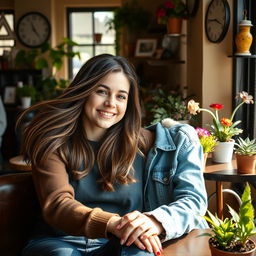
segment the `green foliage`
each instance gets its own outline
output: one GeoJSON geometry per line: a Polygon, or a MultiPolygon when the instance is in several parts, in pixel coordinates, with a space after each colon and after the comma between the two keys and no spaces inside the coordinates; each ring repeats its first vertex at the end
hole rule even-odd
{"type": "Polygon", "coordinates": [[[35,87],[28,85],[23,85],[23,87],[18,87],[17,90],[17,95],[20,97],[32,97],[30,98],[34,99],[36,95],[36,91],[35,87]]]}
{"type": "Polygon", "coordinates": [[[149,111],[153,113],[153,119],[152,124],[160,121],[165,118],[171,118],[178,121],[179,120],[189,120],[191,117],[187,109],[187,104],[180,94],[171,94],[161,89],[156,89],[153,93],[152,101],[148,103],[147,107],[149,111]]]}
{"type": "Polygon", "coordinates": [[[235,153],[239,154],[240,155],[255,155],[256,153],[256,140],[254,139],[251,140],[247,137],[244,141],[242,138],[238,138],[238,143],[235,143],[235,153]]]}
{"type": "Polygon", "coordinates": [[[251,194],[250,187],[247,183],[244,191],[241,198],[242,202],[241,206],[239,208],[239,212],[236,212],[232,207],[228,206],[231,217],[227,218],[223,221],[217,217],[216,213],[215,216],[208,211],[207,211],[209,216],[202,216],[207,220],[211,227],[211,229],[214,234],[205,233],[202,235],[208,235],[214,238],[219,244],[220,248],[224,250],[228,248],[234,247],[238,244],[243,246],[247,243],[248,238],[256,234],[254,222],[254,210],[253,206],[251,202],[251,194]]]}
{"type": "Polygon", "coordinates": [[[132,0],[134,1],[129,1],[124,3],[121,7],[116,8],[114,11],[114,15],[113,19],[109,19],[106,23],[106,25],[109,31],[110,30],[115,29],[116,33],[116,48],[117,52],[121,49],[119,44],[122,31],[122,28],[127,28],[129,33],[140,32],[138,31],[144,30],[148,27],[151,16],[150,12],[143,8],[138,5],[138,1],[136,0],[132,0]]]}
{"type": "Polygon", "coordinates": [[[56,70],[60,70],[63,64],[63,57],[72,58],[76,56],[80,57],[80,53],[78,52],[71,52],[69,49],[70,46],[74,46],[78,44],[68,38],[63,38],[63,41],[60,43],[55,47],[51,47],[49,43],[47,42],[45,43],[39,48],[29,50],[25,50],[23,49],[19,50],[16,56],[15,61],[16,65],[24,67],[24,65],[28,67],[29,68],[35,68],[41,70],[39,69],[47,68],[51,66],[56,68],[56,70]]]}
{"type": "Polygon", "coordinates": [[[215,137],[211,135],[207,136],[203,136],[199,137],[199,140],[203,148],[203,152],[206,153],[213,152],[215,147],[217,143],[217,141],[215,137]]]}
{"type": "MultiPolygon", "coordinates": [[[[63,41],[56,46],[52,48],[48,42],[47,42],[39,48],[28,50],[21,50],[17,53],[15,61],[17,66],[19,66],[38,69],[39,70],[46,68],[54,68],[56,72],[62,68],[63,64],[64,58],[72,58],[76,56],[80,57],[80,53],[70,51],[70,47],[78,44],[68,38],[63,38],[63,41]]],[[[54,97],[58,96],[67,85],[69,81],[62,78],[59,79],[55,77],[55,73],[47,77],[40,77],[35,86],[36,91],[35,96],[35,100],[38,101],[54,98],[54,97]]]]}

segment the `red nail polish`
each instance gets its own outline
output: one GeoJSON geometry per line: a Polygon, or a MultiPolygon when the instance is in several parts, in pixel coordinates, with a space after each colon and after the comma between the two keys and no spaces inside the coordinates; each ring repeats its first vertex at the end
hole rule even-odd
{"type": "Polygon", "coordinates": [[[161,252],[157,251],[156,254],[159,256],[161,255],[161,252]]]}

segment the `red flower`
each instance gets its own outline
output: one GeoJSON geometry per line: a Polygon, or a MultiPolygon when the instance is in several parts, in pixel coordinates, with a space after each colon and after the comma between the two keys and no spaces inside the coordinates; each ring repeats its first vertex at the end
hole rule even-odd
{"type": "Polygon", "coordinates": [[[223,108],[225,106],[221,104],[212,104],[208,107],[218,110],[219,110],[223,108]]]}
{"type": "Polygon", "coordinates": [[[173,4],[171,1],[168,1],[164,3],[165,8],[168,8],[166,9],[171,8],[169,9],[175,8],[174,2],[173,4]]]}
{"type": "Polygon", "coordinates": [[[161,8],[157,10],[156,15],[158,18],[165,17],[166,13],[166,11],[162,8],[161,8]]]}
{"type": "Polygon", "coordinates": [[[222,118],[221,121],[221,123],[223,126],[230,127],[233,123],[230,119],[226,118],[222,118]]]}

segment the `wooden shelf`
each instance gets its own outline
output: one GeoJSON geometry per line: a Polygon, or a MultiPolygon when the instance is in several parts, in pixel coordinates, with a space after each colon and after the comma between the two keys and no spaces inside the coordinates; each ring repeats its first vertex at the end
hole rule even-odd
{"type": "Polygon", "coordinates": [[[227,57],[234,58],[256,58],[256,55],[252,54],[253,55],[230,55],[227,57]]]}

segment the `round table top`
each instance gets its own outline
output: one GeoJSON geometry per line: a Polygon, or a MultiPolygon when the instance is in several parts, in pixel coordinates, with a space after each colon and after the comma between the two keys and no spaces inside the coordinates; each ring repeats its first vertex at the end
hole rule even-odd
{"type": "Polygon", "coordinates": [[[13,157],[9,159],[9,164],[12,169],[17,170],[26,171],[30,171],[32,169],[31,165],[26,163],[23,159],[23,156],[22,155],[18,155],[18,156],[13,157]]]}
{"type": "Polygon", "coordinates": [[[212,159],[208,159],[206,167],[204,173],[204,178],[207,180],[219,181],[228,182],[256,182],[256,172],[252,174],[241,174],[237,173],[236,162],[236,160],[233,160],[229,163],[215,163],[210,160],[212,159]]]}

